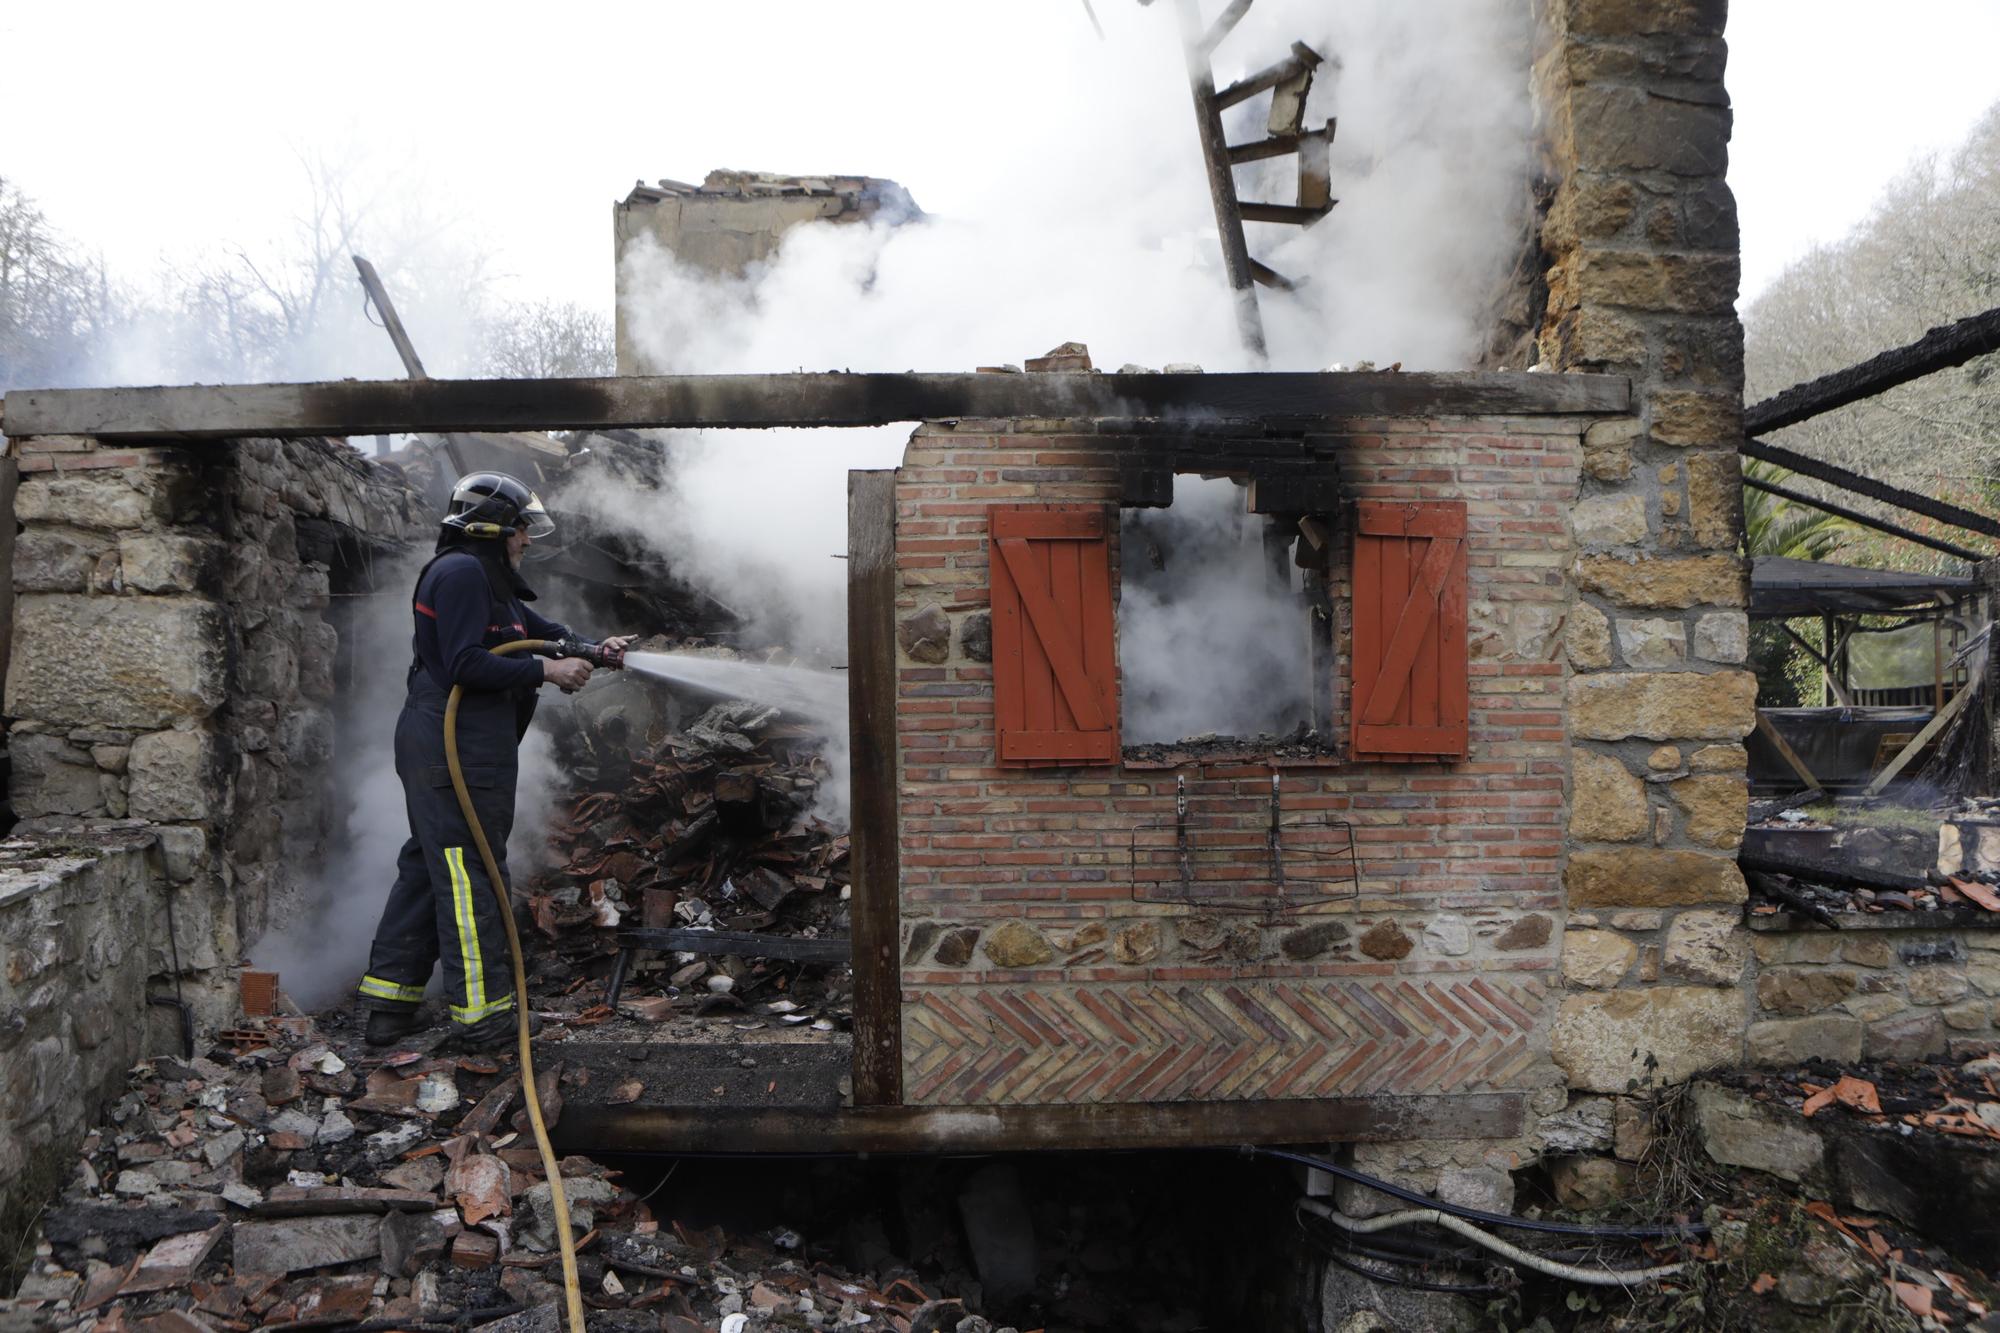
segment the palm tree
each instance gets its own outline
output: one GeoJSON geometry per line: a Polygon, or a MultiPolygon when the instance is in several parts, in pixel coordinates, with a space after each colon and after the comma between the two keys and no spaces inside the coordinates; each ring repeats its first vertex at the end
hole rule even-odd
{"type": "MultiPolygon", "coordinates": [[[[1806,560],[1823,560],[1840,548],[1860,528],[1850,520],[1780,498],[1748,486],[1744,487],[1745,554],[1751,556],[1778,556],[1806,560]]],[[[1762,461],[1745,460],[1744,476],[1779,485],[1794,475],[1786,470],[1762,461]]]]}

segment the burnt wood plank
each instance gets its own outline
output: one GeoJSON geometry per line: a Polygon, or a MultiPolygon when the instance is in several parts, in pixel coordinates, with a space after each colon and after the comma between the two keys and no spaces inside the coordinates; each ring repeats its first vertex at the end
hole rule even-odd
{"type": "Polygon", "coordinates": [[[900,862],[897,794],[895,612],[895,473],[887,471],[857,471],[849,474],[848,543],[848,653],[852,891],[850,909],[855,990],[853,1086],[858,1106],[894,1105],[901,1101],[902,1052],[900,994],[900,862]]]}
{"type": "Polygon", "coordinates": [[[1321,421],[1338,417],[1617,414],[1630,410],[1630,382],[1625,376],[1494,373],[1320,373],[1117,374],[1050,372],[1031,374],[775,374],[511,380],[344,381],[306,384],[14,390],[3,399],[6,431],[14,438],[76,433],[105,440],[336,436],[434,432],[639,428],[866,426],[903,421],[1030,417],[1132,420],[1198,418],[1208,421],[1321,421]]]}
{"type": "Polygon", "coordinates": [[[1839,407],[1871,397],[1904,383],[2000,349],[2000,306],[1932,330],[1913,343],[1884,352],[1867,361],[1793,387],[1745,409],[1744,426],[1747,434],[1758,434],[1793,425],[1839,407]]]}
{"type": "Polygon", "coordinates": [[[638,928],[620,931],[617,938],[621,947],[697,953],[706,956],[733,956],[845,965],[851,956],[849,939],[805,939],[756,933],[678,928],[638,928]]]}
{"type": "Polygon", "coordinates": [[[1741,451],[1747,457],[1781,466],[1791,471],[1894,506],[1918,513],[1956,527],[2000,538],[2000,521],[1940,500],[1862,475],[1783,447],[1752,439],[1744,442],[1741,451]]]}
{"type": "Polygon", "coordinates": [[[747,1153],[768,1151],[901,1153],[1105,1150],[1450,1138],[1505,1138],[1520,1132],[1524,1100],[1519,1093],[1476,1093],[1444,1096],[1379,1096],[1281,1101],[1132,1103],[1076,1106],[967,1107],[870,1107],[777,1111],[741,1106],[574,1106],[551,1132],[559,1153],[635,1151],[747,1153]]]}

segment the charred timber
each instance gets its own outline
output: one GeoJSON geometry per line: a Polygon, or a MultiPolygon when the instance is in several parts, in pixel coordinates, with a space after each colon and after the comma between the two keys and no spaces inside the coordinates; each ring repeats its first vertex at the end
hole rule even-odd
{"type": "Polygon", "coordinates": [[[812,1109],[706,1106],[597,1105],[569,1099],[552,1133],[560,1153],[616,1151],[687,1153],[811,1152],[921,1154],[941,1152],[1069,1151],[1450,1138],[1504,1138],[1520,1132],[1524,1109],[1518,1093],[1475,1093],[1443,1096],[1369,1096],[1255,1102],[1117,1104],[1080,1106],[916,1107],[895,1106],[812,1109]]]}
{"type": "Polygon", "coordinates": [[[1746,409],[1744,423],[1746,433],[1758,434],[1790,426],[1940,370],[1951,368],[1981,355],[2000,350],[2000,306],[1930,331],[1917,341],[1883,353],[1867,361],[1793,387],[1746,409]]]}
{"type": "Polygon", "coordinates": [[[1937,520],[1955,527],[2000,538],[2000,522],[1964,508],[1889,484],[1766,442],[1754,439],[1745,441],[1741,451],[1747,457],[1771,463],[1849,491],[1937,520]]]}
{"type": "Polygon", "coordinates": [[[1977,563],[1987,558],[1976,551],[1936,538],[1931,537],[1847,507],[1840,505],[1751,476],[1746,475],[1743,480],[1747,487],[1848,520],[1857,524],[1940,552],[1971,563],[1977,563]]]}
{"type": "Polygon", "coordinates": [[[1928,887],[1928,881],[1922,876],[1862,866],[1853,862],[1784,855],[1767,851],[1746,850],[1739,852],[1739,865],[1743,870],[1790,877],[1808,883],[1839,887],[1858,887],[1906,892],[1920,891],[1928,887]]]}
{"type": "Polygon", "coordinates": [[[1515,373],[1238,373],[1115,374],[1050,372],[1030,374],[831,373],[494,380],[348,381],[298,384],[15,390],[4,398],[4,422],[11,438],[74,434],[106,440],[177,440],[368,435],[422,432],[661,428],[857,427],[903,422],[1022,417],[1133,421],[1325,423],[1343,417],[1623,414],[1631,408],[1630,382],[1625,376],[1515,373]]]}
{"type": "Polygon", "coordinates": [[[686,928],[638,928],[621,931],[618,936],[620,947],[695,953],[706,956],[732,956],[845,966],[851,958],[850,941],[845,938],[798,938],[758,933],[686,928]]]}

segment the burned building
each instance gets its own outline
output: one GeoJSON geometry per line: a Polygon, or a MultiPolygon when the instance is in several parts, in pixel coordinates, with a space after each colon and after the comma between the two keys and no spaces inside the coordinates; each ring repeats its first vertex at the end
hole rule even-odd
{"type": "MultiPolygon", "coordinates": [[[[198,1020],[225,1018],[232,969],[268,917],[260,887],[324,843],[315,699],[339,632],[324,613],[332,575],[411,520],[324,437],[376,433],[920,423],[896,469],[852,475],[849,511],[852,1034],[835,1033],[712,1099],[672,1075],[567,1088],[562,1143],[583,1150],[917,1152],[1339,1142],[1352,1163],[1464,1203],[1506,1207],[1514,1171],[1539,1156],[1630,1165],[1647,1091],[1744,1058],[1757,985],[1737,854],[1747,816],[1745,736],[1755,727],[1741,515],[1742,367],[1720,6],[1571,1],[1542,7],[1532,77],[1548,195],[1526,293],[1538,308],[1535,373],[1096,373],[1077,350],[1024,374],[676,376],[550,383],[472,397],[440,382],[10,393],[3,420],[20,477],[9,698],[22,861],[0,903],[21,1067],[0,1120],[41,1136],[0,1174],[16,1192],[40,1188],[140,1045],[165,1037],[167,983],[193,987],[198,1020]],[[1141,648],[1123,639],[1161,531],[1196,476],[1241,488],[1240,536],[1289,612],[1285,654],[1298,697],[1249,725],[1223,719],[1228,662],[1187,663],[1216,685],[1214,735],[1130,733],[1125,708],[1141,648]],[[105,923],[37,947],[68,894],[100,904],[105,923]],[[74,998],[103,990],[123,1006],[110,1036],[91,1031],[74,998]],[[144,924],[146,947],[104,953],[114,903],[144,924]],[[81,628],[102,674],[88,685],[62,665],[81,628]],[[303,544],[332,523],[340,563],[303,544]],[[319,480],[254,475],[279,459],[319,480]]],[[[618,210],[621,246],[650,235],[685,261],[729,272],[769,255],[785,226],[908,206],[901,190],[862,177],[803,184],[734,176],[634,193],[618,210]]],[[[583,1031],[563,1043],[579,1066],[694,1057],[583,1031]]]]}

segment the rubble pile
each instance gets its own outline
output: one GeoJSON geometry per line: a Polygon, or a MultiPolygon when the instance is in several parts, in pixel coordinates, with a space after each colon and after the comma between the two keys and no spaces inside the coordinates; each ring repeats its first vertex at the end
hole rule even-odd
{"type": "Polygon", "coordinates": [[[1835,812],[1840,824],[1798,808],[1752,809],[1741,856],[1753,894],[1752,916],[1770,916],[1789,910],[1831,926],[1848,915],[1963,909],[1957,914],[1975,919],[1986,913],[2000,913],[2000,822],[1993,815],[2000,802],[1966,800],[1956,810],[1863,809],[1835,812]],[[1982,830],[1994,829],[1990,847],[1982,830]]]}
{"type": "MultiPolygon", "coordinates": [[[[414,1048],[376,1056],[308,1019],[273,1019],[226,1034],[226,1043],[194,1059],[156,1058],[137,1067],[107,1126],[91,1135],[63,1193],[42,1215],[31,1267],[14,1300],[0,1303],[0,1329],[199,1331],[322,1327],[556,1329],[561,1278],[547,1185],[509,1058],[448,1057],[414,1048]]],[[[905,1333],[992,1333],[960,1300],[934,1298],[908,1269],[873,1279],[813,1261],[801,1236],[787,1229],[750,1239],[684,1227],[620,1185],[618,1173],[574,1156],[561,1162],[592,1328],[708,1330],[888,1328],[905,1333]]],[[[588,1076],[553,1064],[537,1073],[547,1118],[560,1118],[563,1087],[588,1076]]]]}
{"type": "MultiPolygon", "coordinates": [[[[563,997],[536,1004],[547,1011],[586,1013],[601,992],[577,986],[579,976],[606,973],[622,927],[686,928],[838,940],[848,935],[849,838],[817,813],[828,770],[821,735],[768,705],[731,700],[709,706],[689,723],[651,740],[620,726],[615,742],[641,741],[637,755],[602,744],[603,760],[574,767],[579,785],[552,831],[551,843],[561,864],[529,885],[531,991],[563,997]]],[[[626,994],[670,1001],[642,1009],[655,1020],[677,1012],[741,1011],[747,996],[770,989],[791,997],[772,1021],[844,1026],[850,1017],[840,1003],[850,991],[847,969],[764,959],[679,953],[658,960],[647,954],[626,994]],[[663,965],[667,975],[648,982],[644,969],[663,965]]]]}

